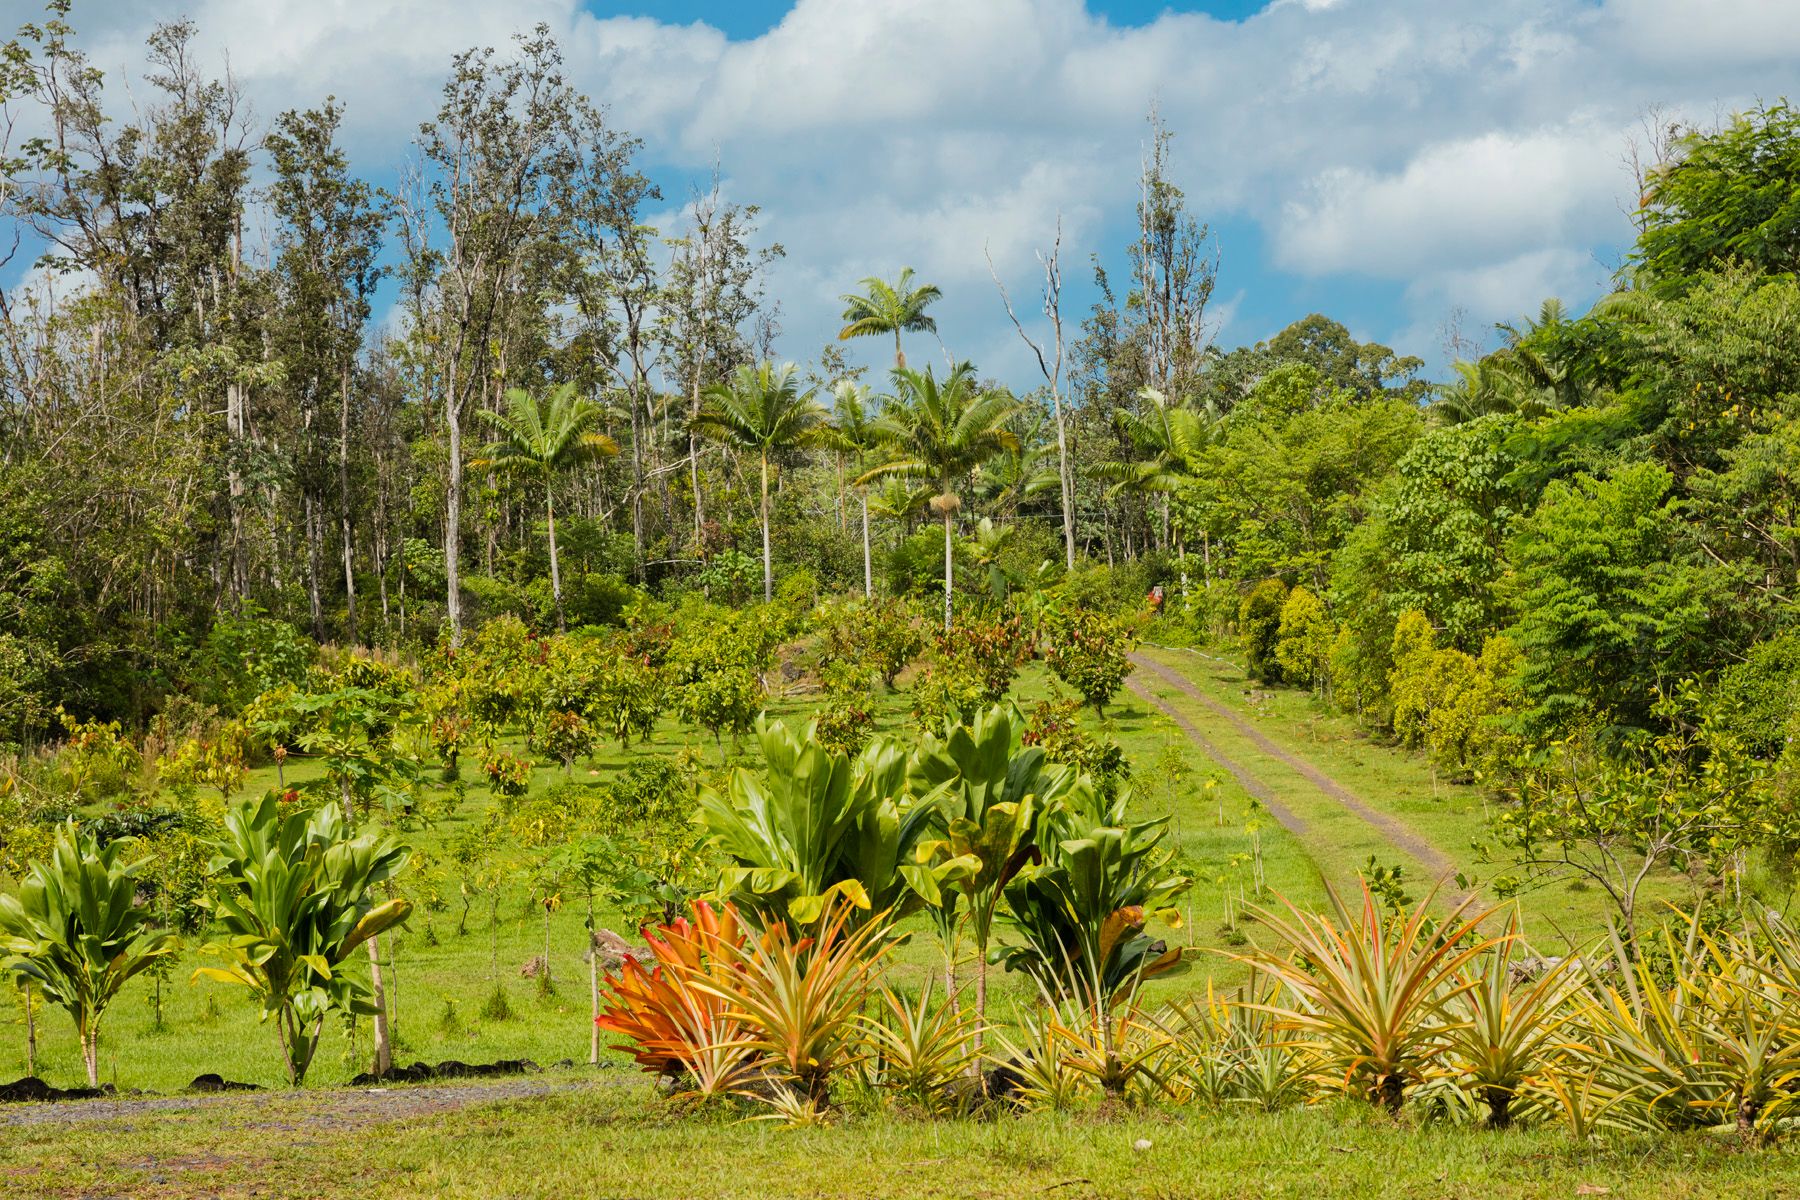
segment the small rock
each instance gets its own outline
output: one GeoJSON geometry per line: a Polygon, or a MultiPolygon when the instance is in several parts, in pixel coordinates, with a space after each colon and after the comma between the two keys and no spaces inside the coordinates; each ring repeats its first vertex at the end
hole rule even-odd
{"type": "Polygon", "coordinates": [[[1133,1142],[1133,1150],[1140,1153],[1149,1151],[1152,1147],[1153,1143],[1148,1138],[1140,1138],[1133,1142]]]}

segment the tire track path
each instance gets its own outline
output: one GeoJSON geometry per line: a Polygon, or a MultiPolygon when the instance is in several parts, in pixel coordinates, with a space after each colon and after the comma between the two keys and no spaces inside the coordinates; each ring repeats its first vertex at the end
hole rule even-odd
{"type": "MultiPolygon", "coordinates": [[[[1374,830],[1387,844],[1418,862],[1432,879],[1441,881],[1455,874],[1456,865],[1446,854],[1392,815],[1379,811],[1310,762],[1282,748],[1242,716],[1199,689],[1191,680],[1172,668],[1135,653],[1129,657],[1136,667],[1154,676],[1221,719],[1263,753],[1291,769],[1344,810],[1374,830]]],[[[1305,820],[1276,800],[1268,785],[1224,754],[1191,721],[1158,698],[1149,688],[1135,678],[1126,681],[1130,690],[1176,723],[1203,752],[1220,764],[1284,826],[1312,850],[1315,840],[1305,820]]],[[[1453,904],[1461,901],[1461,891],[1448,894],[1453,904]]]]}

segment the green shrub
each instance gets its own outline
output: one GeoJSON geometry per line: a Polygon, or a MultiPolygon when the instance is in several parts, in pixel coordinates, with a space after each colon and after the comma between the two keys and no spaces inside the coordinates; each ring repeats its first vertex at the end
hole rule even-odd
{"type": "Polygon", "coordinates": [[[1131,765],[1119,743],[1110,737],[1092,735],[1081,726],[1078,714],[1080,704],[1075,699],[1045,699],[1032,706],[1022,738],[1022,746],[1041,746],[1047,760],[1056,764],[1072,767],[1090,777],[1104,799],[1110,801],[1131,775],[1131,765]]]}
{"type": "Polygon", "coordinates": [[[1053,629],[1047,660],[1052,672],[1067,685],[1075,689],[1100,717],[1133,668],[1128,656],[1137,641],[1135,633],[1120,620],[1092,611],[1072,611],[1064,614],[1053,629]]]}
{"type": "Polygon", "coordinates": [[[258,695],[284,684],[304,685],[317,654],[317,646],[288,622],[254,615],[218,619],[200,646],[191,665],[192,681],[188,689],[194,698],[231,714],[241,713],[258,695]]]}
{"type": "Polygon", "coordinates": [[[1296,586],[1289,593],[1282,607],[1278,628],[1275,654],[1284,678],[1296,684],[1322,690],[1329,682],[1332,650],[1335,643],[1337,631],[1320,599],[1303,586],[1296,586]]]}
{"type": "Polygon", "coordinates": [[[1267,579],[1254,586],[1239,605],[1238,624],[1246,659],[1246,671],[1254,679],[1264,683],[1276,683],[1282,680],[1281,667],[1277,657],[1277,648],[1282,611],[1287,598],[1287,586],[1277,579],[1267,579]]]}
{"type": "Polygon", "coordinates": [[[1764,758],[1781,752],[1794,719],[1800,711],[1800,695],[1795,685],[1800,678],[1800,631],[1790,631],[1774,639],[1753,646],[1743,662],[1727,668],[1719,677],[1716,694],[1724,723],[1744,740],[1747,751],[1764,758]]]}

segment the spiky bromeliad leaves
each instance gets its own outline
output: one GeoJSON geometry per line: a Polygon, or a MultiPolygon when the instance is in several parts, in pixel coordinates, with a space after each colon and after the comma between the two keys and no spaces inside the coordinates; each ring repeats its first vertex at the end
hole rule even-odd
{"type": "Polygon", "coordinates": [[[938,900],[941,888],[969,867],[969,863],[921,861],[916,850],[933,825],[940,797],[935,793],[908,795],[905,785],[907,756],[892,739],[876,738],[854,757],[819,745],[810,725],[800,732],[765,717],[756,726],[765,764],[762,770],[733,769],[724,791],[702,789],[699,817],[732,864],[724,870],[719,891],[766,922],[787,919],[804,925],[819,921],[834,897],[842,897],[851,904],[853,926],[882,911],[896,918],[938,900]]]}
{"type": "Polygon", "coordinates": [[[1328,886],[1333,916],[1307,914],[1284,900],[1288,915],[1254,908],[1261,923],[1288,945],[1292,957],[1264,951],[1234,956],[1282,979],[1294,999],[1268,1003],[1279,1027],[1296,1033],[1342,1085],[1398,1112],[1408,1087],[1422,1080],[1449,1048],[1454,1031],[1461,1025],[1458,1003],[1479,981],[1465,970],[1477,956],[1508,941],[1512,935],[1482,936],[1478,927],[1493,909],[1467,916],[1475,898],[1466,898],[1439,921],[1430,916],[1431,895],[1407,913],[1391,917],[1364,883],[1360,908],[1353,910],[1328,886]]]}
{"type": "Polygon", "coordinates": [[[779,1072],[820,1111],[830,1106],[829,1077],[855,1060],[865,1039],[860,1018],[876,970],[894,944],[888,913],[863,914],[847,896],[830,897],[817,920],[809,925],[783,920],[773,921],[760,936],[746,940],[735,952],[735,970],[730,976],[709,975],[694,982],[698,990],[728,1004],[730,1016],[742,1021],[747,1032],[743,1043],[761,1063],[779,1072]]]}
{"type": "Polygon", "coordinates": [[[77,1026],[89,1086],[98,1086],[98,1046],[102,1016],[125,983],[177,948],[174,934],[147,929],[151,912],[134,904],[142,862],[120,861],[132,839],[118,839],[104,846],[70,824],[59,832],[46,860],[31,864],[16,895],[0,895],[0,948],[6,968],[38,984],[45,998],[67,1010],[77,1026]]]}
{"type": "Polygon", "coordinates": [[[648,968],[634,956],[626,956],[618,972],[605,976],[606,997],[595,1025],[626,1040],[614,1047],[629,1052],[645,1070],[672,1078],[686,1075],[696,1096],[715,1096],[729,1093],[742,1084],[749,1071],[748,1030],[730,1002],[739,985],[746,932],[735,908],[728,904],[718,911],[703,901],[694,901],[687,916],[642,932],[654,964],[648,968]]]}
{"type": "Polygon", "coordinates": [[[220,886],[213,913],[226,938],[202,946],[202,952],[225,960],[225,967],[201,967],[194,974],[247,988],[260,1000],[262,1020],[274,1018],[290,1082],[300,1085],[314,1055],[324,1019],[331,1010],[372,1016],[368,985],[344,967],[349,954],[380,933],[407,920],[413,907],[407,899],[380,900],[376,889],[399,872],[410,858],[410,848],[373,830],[356,835],[342,812],[332,805],[284,810],[273,793],[229,810],[212,872],[220,886]]]}

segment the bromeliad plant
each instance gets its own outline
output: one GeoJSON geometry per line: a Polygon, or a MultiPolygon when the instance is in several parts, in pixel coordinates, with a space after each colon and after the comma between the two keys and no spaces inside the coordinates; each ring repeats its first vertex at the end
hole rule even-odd
{"type": "Polygon", "coordinates": [[[1661,929],[1658,944],[1640,944],[1628,961],[1625,942],[1615,930],[1610,934],[1615,961],[1622,964],[1615,977],[1588,975],[1584,1004],[1575,1024],[1582,1041],[1577,1057],[1596,1071],[1603,1094],[1631,1095],[1653,1125],[1675,1129],[1733,1125],[1746,1140],[1764,1134],[1800,1097],[1800,944],[1791,928],[1772,914],[1754,914],[1747,933],[1709,934],[1696,911],[1661,929]]]}
{"type": "Polygon", "coordinates": [[[1460,982],[1470,985],[1459,994],[1453,1013],[1460,1018],[1449,1029],[1448,1057],[1461,1083],[1488,1107],[1487,1128],[1504,1129],[1512,1124],[1517,1100],[1540,1078],[1554,1073],[1563,1054],[1563,1027],[1571,1016],[1572,957],[1552,963],[1533,980],[1516,984],[1518,935],[1516,923],[1497,947],[1461,975],[1460,982]]]}
{"type": "Polygon", "coordinates": [[[821,920],[836,897],[848,901],[846,921],[855,926],[884,911],[896,919],[939,897],[942,888],[968,866],[963,862],[922,860],[917,851],[936,819],[937,794],[906,794],[907,755],[891,739],[877,738],[854,757],[820,746],[810,725],[799,734],[783,723],[762,719],[756,729],[765,762],[763,770],[734,769],[723,793],[706,787],[700,794],[700,817],[718,847],[732,861],[722,874],[720,892],[746,912],[772,924],[784,920],[807,926],[821,920]]]}
{"type": "Polygon", "coordinates": [[[0,952],[5,953],[4,966],[38,986],[45,999],[66,1009],[77,1027],[89,1087],[98,1086],[98,1049],[102,1017],[125,983],[177,950],[174,934],[149,929],[151,910],[135,905],[141,862],[121,861],[132,839],[120,839],[103,846],[70,823],[59,832],[47,859],[31,864],[16,895],[0,895],[0,952]]]}
{"type": "Polygon", "coordinates": [[[1288,916],[1255,908],[1261,923],[1287,944],[1291,957],[1265,951],[1233,957],[1258,967],[1285,982],[1294,999],[1267,1003],[1280,1028],[1298,1035],[1302,1046],[1318,1056],[1322,1069],[1344,1086],[1397,1113],[1408,1088],[1424,1079],[1449,1048],[1455,1027],[1465,1023],[1456,1009],[1462,998],[1479,984],[1466,970],[1479,954],[1502,945],[1512,936],[1483,937],[1478,926],[1491,910],[1468,917],[1474,899],[1465,899],[1439,922],[1430,918],[1430,895],[1409,912],[1390,917],[1364,883],[1360,909],[1349,908],[1334,889],[1327,888],[1334,916],[1307,914],[1284,900],[1288,916]]]}
{"type": "Polygon", "coordinates": [[[919,1111],[932,1114],[959,1111],[975,1096],[970,1091],[958,1092],[958,1082],[967,1080],[980,1057],[978,1042],[983,1028],[973,1014],[962,1006],[958,993],[950,993],[933,1004],[933,981],[928,977],[914,1000],[886,988],[882,988],[880,1015],[863,1017],[865,1035],[880,1065],[875,1082],[919,1111]]]}
{"type": "Polygon", "coordinates": [[[691,904],[690,915],[643,931],[653,964],[648,968],[634,956],[626,956],[618,972],[605,978],[606,997],[595,1025],[626,1040],[614,1047],[630,1052],[643,1069],[668,1078],[686,1077],[690,1094],[707,1099],[733,1093],[747,1082],[750,1069],[749,1032],[741,1017],[734,1014],[732,998],[737,992],[747,934],[734,907],[728,904],[718,911],[702,900],[691,904]]]}
{"type": "Polygon", "coordinates": [[[356,834],[342,811],[329,802],[315,809],[283,807],[274,794],[238,805],[225,815],[223,837],[210,868],[220,889],[213,903],[214,918],[226,936],[201,948],[203,953],[225,960],[225,967],[200,967],[194,974],[247,988],[260,1002],[262,1020],[274,1019],[290,1083],[300,1085],[313,1058],[325,1017],[332,1011],[374,1016],[368,986],[347,968],[348,955],[379,934],[408,920],[413,905],[408,899],[379,900],[378,888],[405,867],[411,850],[390,837],[372,831],[356,834]]]}
{"type": "Polygon", "coordinates": [[[849,898],[836,898],[810,929],[785,921],[774,921],[759,937],[745,941],[735,952],[735,970],[728,976],[709,975],[696,980],[695,988],[727,1004],[729,1014],[746,1026],[744,1044],[764,1066],[775,1071],[818,1110],[830,1107],[830,1076],[858,1058],[863,1042],[860,1016],[879,965],[892,945],[887,912],[862,918],[849,898]]]}

